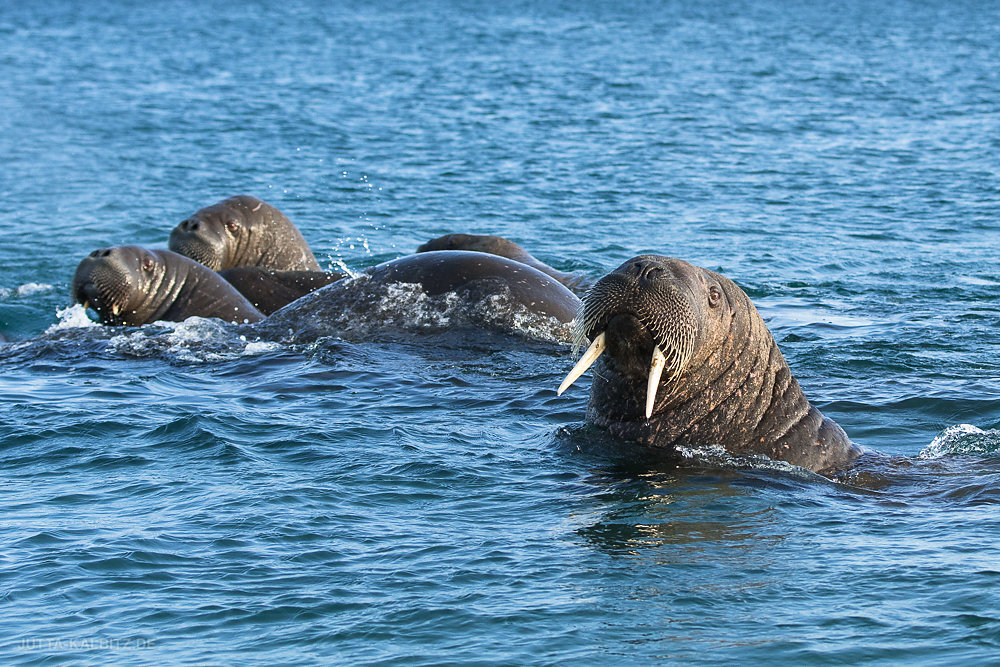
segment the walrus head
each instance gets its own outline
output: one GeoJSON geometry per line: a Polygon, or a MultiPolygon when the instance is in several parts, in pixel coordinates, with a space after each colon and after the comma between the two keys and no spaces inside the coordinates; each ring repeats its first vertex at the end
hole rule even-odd
{"type": "Polygon", "coordinates": [[[668,396],[684,376],[690,376],[705,363],[729,332],[733,311],[730,298],[735,285],[721,276],[681,260],[653,255],[643,255],[631,259],[597,282],[585,297],[574,335],[578,344],[589,338],[592,344],[558,389],[560,394],[606,352],[605,362],[616,373],[635,382],[645,381],[646,389],[644,417],[649,420],[655,408],[667,407],[668,396]]]}
{"type": "Polygon", "coordinates": [[[170,250],[186,256],[216,271],[242,266],[254,266],[281,271],[298,270],[319,270],[319,265],[298,229],[281,212],[259,199],[249,196],[235,196],[200,210],[177,225],[171,232],[168,245],[170,250]]]}
{"type": "Polygon", "coordinates": [[[138,326],[158,320],[182,321],[192,316],[215,317],[232,322],[256,322],[264,317],[236,289],[215,272],[191,259],[168,250],[148,250],[142,247],[129,245],[95,250],[78,265],[72,281],[71,292],[74,300],[96,311],[102,323],[110,325],[138,326]]]}
{"type": "Polygon", "coordinates": [[[745,292],[725,277],[680,260],[647,254],[629,260],[597,282],[583,300],[575,331],[578,344],[589,338],[591,345],[559,389],[560,393],[596,362],[586,419],[624,439],[652,446],[673,448],[722,445],[731,455],[761,455],[819,471],[832,470],[852,462],[861,452],[840,428],[807,401],[762,318],[745,292]]]}
{"type": "Polygon", "coordinates": [[[156,252],[130,245],[95,250],[78,265],[72,281],[71,291],[74,299],[97,313],[103,323],[113,325],[138,326],[148,321],[149,313],[156,308],[150,295],[156,293],[155,287],[162,282],[167,271],[165,264],[156,252]]]}

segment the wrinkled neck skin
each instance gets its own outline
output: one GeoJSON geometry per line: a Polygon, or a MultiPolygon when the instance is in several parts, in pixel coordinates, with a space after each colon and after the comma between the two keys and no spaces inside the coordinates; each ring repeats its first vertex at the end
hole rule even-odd
{"type": "Polygon", "coordinates": [[[182,321],[192,316],[213,317],[236,323],[259,321],[263,316],[233,288],[214,272],[193,262],[182,261],[166,263],[161,259],[156,268],[140,289],[133,290],[130,305],[136,321],[126,322],[131,325],[139,325],[159,320],[168,321],[182,321]]]}
{"type": "Polygon", "coordinates": [[[721,335],[699,335],[700,341],[690,363],[674,381],[661,380],[651,416],[647,422],[644,411],[649,362],[654,341],[642,330],[630,339],[628,349],[613,345],[609,334],[608,352],[597,361],[587,413],[587,420],[623,438],[654,447],[691,448],[720,445],[733,455],[760,454],[820,472],[844,465],[859,454],[840,427],[826,418],[806,400],[768,329],[747,295],[728,280],[719,276],[731,313],[719,323],[721,335]]]}
{"type": "Polygon", "coordinates": [[[129,299],[126,308],[127,316],[124,323],[130,326],[137,326],[158,320],[181,321],[175,317],[171,317],[172,311],[176,311],[178,302],[184,292],[191,289],[184,290],[187,273],[185,265],[175,266],[166,264],[159,260],[150,274],[137,274],[136,283],[129,292],[129,299]]]}
{"type": "Polygon", "coordinates": [[[281,212],[263,203],[262,209],[250,215],[244,215],[244,223],[231,243],[228,262],[224,265],[223,269],[241,266],[255,266],[279,270],[309,270],[318,271],[320,267],[313,254],[297,229],[281,212]]]}

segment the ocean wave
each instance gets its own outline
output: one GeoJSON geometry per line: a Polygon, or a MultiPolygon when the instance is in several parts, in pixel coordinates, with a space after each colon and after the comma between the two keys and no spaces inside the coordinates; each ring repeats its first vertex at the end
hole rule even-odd
{"type": "Polygon", "coordinates": [[[137,327],[119,327],[105,326],[90,319],[82,305],[77,304],[57,311],[58,321],[37,338],[13,344],[9,350],[10,354],[26,354],[30,356],[46,356],[53,351],[63,354],[77,352],[87,354],[101,353],[119,357],[138,358],[161,358],[182,363],[209,363],[262,354],[280,349],[283,345],[274,341],[262,340],[236,325],[213,318],[192,317],[180,322],[158,322],[137,327]]]}
{"type": "Polygon", "coordinates": [[[55,288],[50,284],[30,282],[21,285],[16,288],[0,288],[0,299],[7,299],[15,297],[22,297],[29,296],[50,291],[55,288]]]}
{"type": "Polygon", "coordinates": [[[155,332],[144,328],[115,336],[109,340],[108,351],[113,354],[138,357],[163,356],[180,362],[195,363],[224,361],[244,356],[252,356],[280,348],[279,343],[250,339],[239,333],[234,325],[212,318],[191,317],[181,323],[161,322],[155,332]]]}
{"type": "Polygon", "coordinates": [[[969,424],[959,424],[948,427],[936,436],[932,442],[919,453],[919,458],[926,459],[931,459],[957,455],[976,456],[992,456],[1000,452],[1000,430],[996,429],[984,430],[969,424]]]}

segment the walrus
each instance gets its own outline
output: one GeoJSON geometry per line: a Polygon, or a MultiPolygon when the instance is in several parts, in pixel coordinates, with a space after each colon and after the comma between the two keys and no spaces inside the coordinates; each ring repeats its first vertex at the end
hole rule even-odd
{"type": "Polygon", "coordinates": [[[823,473],[844,467],[861,454],[839,425],[824,416],[808,402],[756,308],[743,290],[721,275],[678,259],[646,254],[629,260],[598,281],[586,296],[574,331],[578,345],[588,338],[592,344],[558,389],[560,394],[596,361],[586,420],[618,437],[650,446],[676,449],[720,445],[732,455],[762,455],[823,473]]]}
{"type": "Polygon", "coordinates": [[[277,209],[254,197],[242,195],[232,197],[198,211],[177,225],[170,234],[168,246],[170,250],[191,258],[218,272],[240,266],[253,266],[280,271],[319,271],[320,267],[304,238],[292,222],[277,209]]]}
{"type": "Polygon", "coordinates": [[[370,268],[359,276],[338,281],[304,296],[269,316],[263,326],[289,332],[296,340],[307,340],[330,335],[369,335],[401,330],[427,330],[456,329],[467,325],[479,329],[528,332],[534,325],[546,331],[540,337],[559,338],[552,330],[565,329],[565,341],[570,339],[570,324],[580,308],[580,300],[564,286],[549,276],[529,266],[503,257],[475,252],[451,251],[432,251],[402,257],[370,268]]]}
{"type": "Polygon", "coordinates": [[[236,323],[257,322],[265,317],[231,285],[216,272],[189,258],[168,250],[148,250],[138,246],[127,245],[95,250],[78,265],[72,280],[71,292],[74,300],[94,310],[103,324],[137,326],[158,320],[182,321],[192,316],[213,317],[236,323]]]}
{"type": "Polygon", "coordinates": [[[433,251],[454,250],[480,252],[505,257],[532,267],[550,276],[575,292],[583,292],[591,286],[589,277],[562,272],[538,260],[518,244],[506,238],[494,235],[478,235],[459,233],[452,233],[430,240],[417,248],[418,253],[433,251]]]}
{"type": "Polygon", "coordinates": [[[268,315],[310,292],[343,278],[345,274],[319,271],[278,271],[257,267],[242,266],[220,271],[219,275],[234,287],[264,315],[268,315]]]}

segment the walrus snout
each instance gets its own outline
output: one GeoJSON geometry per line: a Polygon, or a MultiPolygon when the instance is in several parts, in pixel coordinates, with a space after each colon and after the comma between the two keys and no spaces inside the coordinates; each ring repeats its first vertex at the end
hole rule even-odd
{"type": "Polygon", "coordinates": [[[186,256],[216,271],[223,269],[225,249],[223,240],[219,238],[213,238],[207,231],[206,226],[199,221],[190,218],[178,224],[172,231],[169,237],[168,246],[173,251],[186,256]]]}
{"type": "Polygon", "coordinates": [[[693,300],[687,277],[687,263],[670,258],[645,255],[631,259],[597,282],[583,300],[582,315],[575,330],[575,340],[579,343],[588,337],[593,343],[561,385],[558,394],[562,392],[595,362],[606,350],[618,372],[633,377],[647,376],[647,395],[645,417],[650,418],[664,372],[666,385],[674,382],[683,373],[691,358],[699,335],[697,307],[693,300]]]}
{"type": "MultiPolygon", "coordinates": [[[[682,351],[690,346],[690,339],[697,335],[697,312],[686,283],[677,280],[666,264],[669,259],[641,256],[627,262],[610,274],[599,280],[583,300],[583,316],[578,322],[578,340],[585,338],[592,340],[604,331],[611,337],[631,340],[648,335],[654,345],[664,351],[682,351]],[[642,327],[609,328],[614,319],[624,315],[632,317],[642,327]]],[[[612,347],[608,351],[637,349],[634,344],[612,347]]]]}
{"type": "Polygon", "coordinates": [[[628,261],[616,270],[614,274],[624,275],[634,277],[640,284],[649,284],[661,278],[664,273],[664,268],[661,261],[655,260],[650,256],[639,256],[628,261]]]}
{"type": "Polygon", "coordinates": [[[71,296],[77,302],[97,312],[103,322],[111,324],[121,324],[119,317],[127,305],[132,282],[131,272],[125,262],[122,248],[102,248],[92,252],[78,265],[71,283],[71,296]]]}

